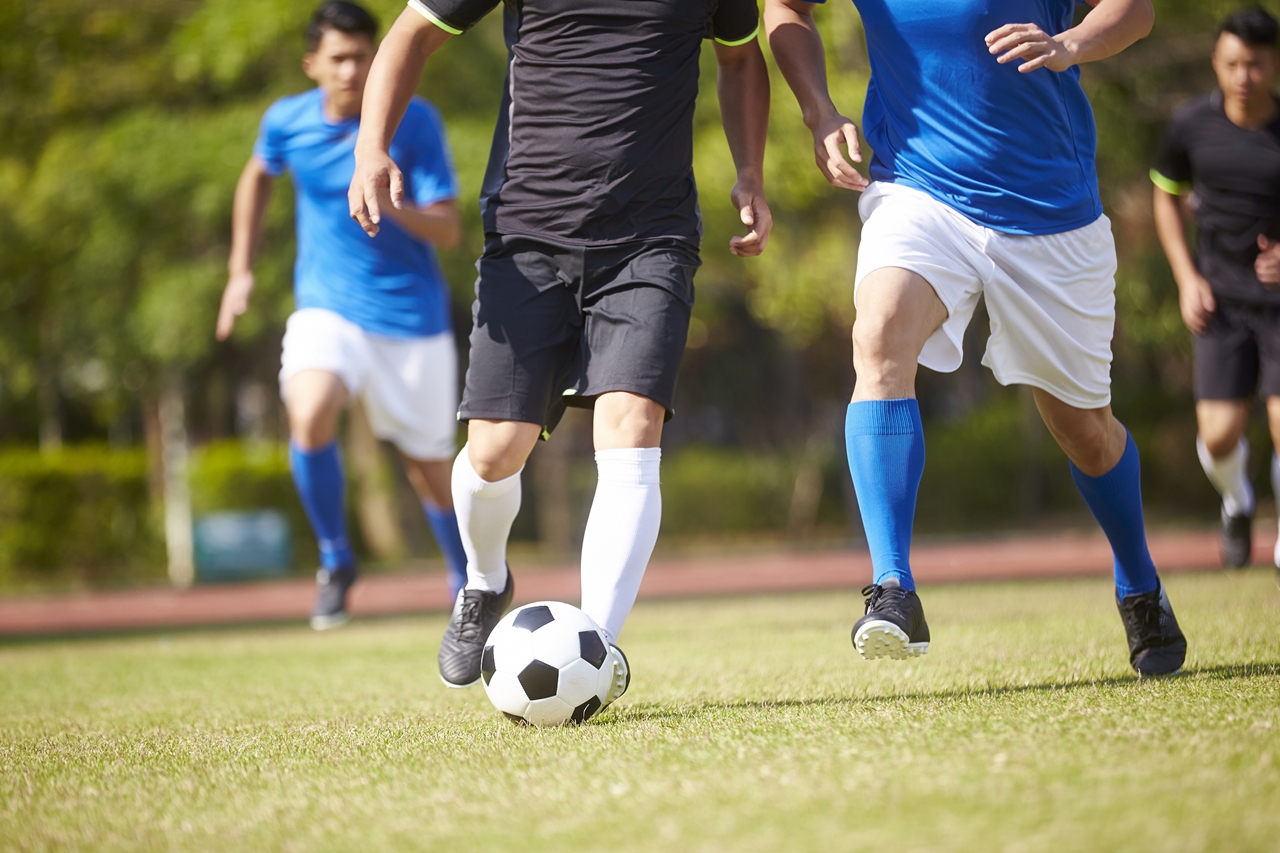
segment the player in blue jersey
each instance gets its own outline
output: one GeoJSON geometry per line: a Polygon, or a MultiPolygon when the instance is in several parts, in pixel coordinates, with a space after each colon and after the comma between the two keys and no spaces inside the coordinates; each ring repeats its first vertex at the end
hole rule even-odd
{"type": "Polygon", "coordinates": [[[296,487],[321,547],[317,602],[310,622],[315,629],[333,628],[347,621],[346,596],[356,577],[356,562],[346,532],[343,473],[336,438],[339,415],[349,400],[360,398],[376,435],[397,445],[447,564],[454,594],[465,580],[465,559],[451,498],[450,471],[456,447],[457,353],[451,325],[449,294],[432,246],[456,246],[462,233],[455,201],[458,189],[440,117],[430,103],[414,98],[392,146],[406,176],[406,204],[390,209],[388,226],[372,241],[348,215],[346,193],[355,168],[354,150],[364,86],[376,49],[376,22],[363,8],[347,2],[323,2],[307,26],[303,69],[318,86],[308,92],[279,100],[265,113],[256,146],[236,188],[229,273],[216,329],[220,341],[231,334],[236,317],[245,311],[254,286],[252,264],[273,182],[287,170],[296,192],[297,254],[294,276],[296,311],[288,318],[279,380],[290,423],[290,459],[296,487]]]}
{"type": "Polygon", "coordinates": [[[1112,544],[1118,607],[1129,641],[1131,664],[1140,675],[1167,674],[1181,668],[1187,648],[1146,546],[1136,445],[1110,411],[1115,255],[1112,234],[1100,202],[1095,167],[1096,134],[1090,105],[1079,83],[1078,64],[1114,55],[1148,33],[1154,16],[1149,0],[1089,0],[1092,10],[1074,27],[1075,0],[854,0],[865,27],[872,72],[862,120],[873,152],[869,184],[845,157],[860,162],[857,127],[837,111],[827,91],[822,44],[812,16],[815,6],[803,0],[767,0],[766,25],[773,51],[813,134],[818,164],[833,186],[858,191],[864,227],[855,278],[854,364],[857,377],[846,426],[849,461],[874,567],[864,616],[854,625],[853,642],[865,658],[903,658],[928,651],[929,633],[908,562],[912,525],[925,452],[915,386],[917,364],[949,372],[961,365],[963,333],[981,295],[985,297],[992,327],[984,361],[1001,383],[1030,385],[1045,423],[1070,460],[1072,477],[1112,544]]]}

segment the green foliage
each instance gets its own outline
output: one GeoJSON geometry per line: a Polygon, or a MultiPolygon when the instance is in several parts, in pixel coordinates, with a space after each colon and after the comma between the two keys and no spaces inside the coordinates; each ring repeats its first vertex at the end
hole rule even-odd
{"type": "Polygon", "coordinates": [[[0,450],[0,586],[28,586],[42,579],[44,584],[86,583],[99,584],[128,577],[163,576],[160,538],[148,502],[146,458],[142,451],[111,451],[99,446],[87,446],[44,455],[25,449],[0,450]]]}

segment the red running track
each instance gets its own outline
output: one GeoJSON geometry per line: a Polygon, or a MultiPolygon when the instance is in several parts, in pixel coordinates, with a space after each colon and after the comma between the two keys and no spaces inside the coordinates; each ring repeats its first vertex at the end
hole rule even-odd
{"type": "MultiPolygon", "coordinates": [[[[312,579],[205,586],[186,590],[159,588],[0,600],[0,636],[17,637],[303,620],[308,616],[315,593],[312,579]]],[[[815,551],[653,561],[640,590],[641,598],[679,598],[858,588],[869,581],[872,566],[866,551],[815,551]]],[[[922,543],[913,548],[912,563],[920,584],[1111,575],[1111,550],[1100,534],[1050,534],[936,544],[922,543]]],[[[367,576],[353,590],[350,606],[353,616],[382,616],[446,611],[451,605],[442,572],[367,576]]],[[[1150,536],[1152,555],[1162,572],[1195,571],[1220,565],[1216,531],[1164,532],[1150,536]]],[[[517,575],[516,603],[547,599],[576,601],[580,593],[577,565],[525,571],[517,575]]],[[[1274,528],[1268,537],[1255,535],[1255,556],[1269,555],[1276,541],[1274,528]]]]}

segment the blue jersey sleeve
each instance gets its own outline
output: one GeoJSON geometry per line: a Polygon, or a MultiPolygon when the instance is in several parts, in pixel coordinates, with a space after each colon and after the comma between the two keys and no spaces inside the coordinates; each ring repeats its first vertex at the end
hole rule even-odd
{"type": "Polygon", "coordinates": [[[413,120],[402,123],[400,133],[405,134],[405,162],[398,163],[406,176],[408,196],[422,208],[441,201],[456,199],[459,193],[458,182],[444,130],[443,122],[437,110],[426,102],[416,100],[410,110],[413,120]]]}
{"type": "Polygon", "coordinates": [[[277,102],[268,109],[260,122],[259,133],[254,149],[254,155],[264,163],[267,173],[275,177],[281,175],[287,168],[285,141],[286,136],[281,118],[282,102],[277,102]]]}

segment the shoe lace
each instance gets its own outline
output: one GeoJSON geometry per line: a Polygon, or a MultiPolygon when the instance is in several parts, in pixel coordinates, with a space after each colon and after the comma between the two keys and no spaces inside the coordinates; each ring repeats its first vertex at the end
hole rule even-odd
{"type": "Polygon", "coordinates": [[[1147,641],[1161,636],[1161,606],[1159,601],[1143,597],[1135,599],[1129,607],[1140,638],[1144,645],[1147,641]]]}
{"type": "Polygon", "coordinates": [[[870,583],[861,590],[862,595],[867,596],[864,613],[871,613],[878,610],[891,609],[893,605],[905,599],[907,592],[899,587],[886,587],[870,583]]]}
{"type": "Polygon", "coordinates": [[[463,641],[472,643],[476,642],[480,635],[484,598],[483,592],[476,590],[464,590],[462,602],[461,601],[459,636],[463,641]]]}

